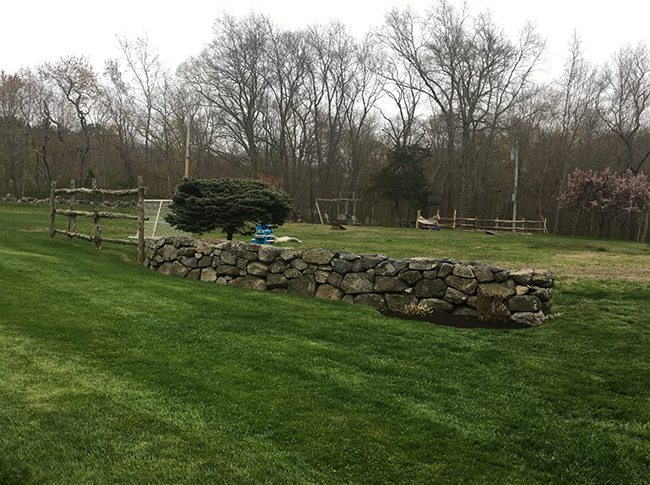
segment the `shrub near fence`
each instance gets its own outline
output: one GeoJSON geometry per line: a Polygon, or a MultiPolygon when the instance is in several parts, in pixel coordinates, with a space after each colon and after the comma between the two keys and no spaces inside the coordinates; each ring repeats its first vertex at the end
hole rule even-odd
{"type": "Polygon", "coordinates": [[[451,259],[416,258],[394,259],[378,254],[357,254],[319,249],[300,250],[232,241],[212,242],[182,238],[162,238],[157,240],[147,240],[145,266],[162,273],[220,284],[259,290],[269,290],[305,296],[347,301],[400,311],[411,305],[426,305],[431,311],[474,316],[488,320],[509,320],[515,323],[533,326],[541,324],[550,313],[554,279],[551,271],[531,270],[509,271],[487,264],[474,262],[466,263],[451,259]]]}

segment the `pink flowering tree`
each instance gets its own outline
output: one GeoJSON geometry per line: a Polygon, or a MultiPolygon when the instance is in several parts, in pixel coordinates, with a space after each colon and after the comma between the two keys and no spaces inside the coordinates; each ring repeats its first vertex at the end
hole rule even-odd
{"type": "Polygon", "coordinates": [[[650,187],[646,175],[642,173],[635,175],[629,170],[621,174],[610,171],[609,167],[601,172],[591,170],[585,171],[578,169],[568,176],[566,191],[559,198],[560,207],[571,210],[588,212],[597,216],[599,223],[599,236],[602,237],[605,224],[621,213],[626,212],[630,213],[644,211],[650,207],[650,187]]]}

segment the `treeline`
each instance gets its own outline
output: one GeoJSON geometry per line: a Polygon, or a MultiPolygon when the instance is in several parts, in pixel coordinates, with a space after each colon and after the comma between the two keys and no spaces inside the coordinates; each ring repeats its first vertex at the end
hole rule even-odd
{"type": "MultiPolygon", "coordinates": [[[[609,63],[594,66],[584,57],[577,34],[569,45],[562,77],[544,84],[537,79],[546,45],[531,25],[524,25],[518,38],[509,39],[489,15],[469,12],[440,1],[425,13],[394,9],[386,15],[385,23],[363,38],[354,38],[343,24],[335,23],[294,30],[280,28],[269,18],[253,14],[240,18],[225,15],[215,21],[213,38],[202,51],[170,73],[146,38],[120,40],[120,56],[98,73],[85,58],[73,57],[0,76],[0,195],[46,197],[51,180],[67,185],[72,177],[82,187],[95,177],[102,187],[133,187],[137,176],[143,176],[151,196],[170,197],[183,177],[187,158],[191,177],[206,178],[231,176],[261,178],[281,187],[293,197],[296,219],[314,221],[315,199],[357,195],[357,219],[392,225],[397,218],[414,219],[417,208],[425,215],[458,213],[463,216],[508,219],[512,216],[515,150],[519,163],[518,218],[547,218],[553,233],[596,234],[600,229],[592,217],[561,210],[558,201],[574,168],[643,173],[650,155],[650,53],[646,45],[622,46],[609,63]]],[[[648,214],[622,215],[607,224],[605,236],[638,239],[648,214]]],[[[325,210],[343,212],[343,205],[330,204],[325,210]]]]}

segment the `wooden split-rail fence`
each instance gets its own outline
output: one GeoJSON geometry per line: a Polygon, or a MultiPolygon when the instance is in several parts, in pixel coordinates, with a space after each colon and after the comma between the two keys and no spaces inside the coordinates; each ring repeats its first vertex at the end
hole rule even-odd
{"type": "MultiPolygon", "coordinates": [[[[530,220],[520,219],[516,220],[496,219],[484,219],[464,217],[458,217],[455,209],[452,217],[441,217],[439,210],[435,216],[428,221],[437,221],[437,226],[441,228],[475,230],[501,231],[505,231],[525,233],[535,232],[548,233],[547,220],[543,217],[539,220],[530,220]]],[[[415,224],[416,229],[425,224],[421,223],[421,211],[418,211],[415,224]]]]}
{"type": "Polygon", "coordinates": [[[101,189],[97,187],[97,182],[93,179],[91,188],[76,188],[74,179],[69,189],[57,189],[53,181],[50,190],[50,237],[54,238],[57,233],[63,234],[69,237],[71,243],[75,238],[94,242],[97,249],[101,249],[103,242],[138,246],[138,263],[143,265],[145,257],[144,230],[144,202],[145,188],[142,177],[138,177],[138,188],[121,190],[101,189]],[[132,219],[138,221],[137,239],[124,239],[104,237],[101,234],[100,218],[109,219],[132,219]],[[99,211],[99,207],[102,195],[123,196],[137,196],[138,216],[114,212],[99,211]],[[94,222],[94,235],[89,235],[76,232],[75,224],[77,216],[92,218],[94,222]],[[76,210],[75,195],[82,194],[92,197],[93,212],[76,210]],[[66,210],[56,208],[56,195],[67,195],[70,199],[70,208],[66,210]],[[67,230],[57,229],[55,223],[55,215],[68,216],[68,225],[67,230]]]}

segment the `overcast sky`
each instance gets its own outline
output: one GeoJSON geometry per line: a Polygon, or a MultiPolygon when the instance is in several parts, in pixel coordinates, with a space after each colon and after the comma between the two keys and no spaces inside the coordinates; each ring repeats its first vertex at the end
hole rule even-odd
{"type": "MultiPolygon", "coordinates": [[[[0,18],[0,69],[12,74],[22,67],[34,67],[45,61],[51,62],[70,55],[86,55],[99,71],[106,59],[118,57],[116,34],[133,39],[147,33],[151,45],[158,50],[161,58],[168,67],[173,68],[190,56],[197,54],[210,39],[213,20],[225,11],[244,16],[252,11],[270,16],[276,23],[287,28],[299,28],[315,23],[325,23],[332,19],[338,19],[350,28],[353,34],[360,36],[371,28],[380,25],[386,12],[395,6],[402,8],[410,4],[416,11],[422,11],[433,2],[422,0],[401,1],[395,0],[229,0],[187,0],[179,2],[167,2],[147,0],[113,0],[109,2],[90,2],[86,0],[28,0],[12,2],[3,6],[0,18]]],[[[541,35],[547,39],[547,64],[552,75],[559,71],[574,29],[580,34],[587,58],[599,63],[608,59],[623,44],[643,41],[650,45],[650,2],[646,0],[622,0],[602,2],[591,0],[546,0],[537,2],[505,0],[467,0],[471,13],[490,10],[497,24],[513,37],[527,19],[535,22],[541,35]]],[[[459,6],[463,0],[449,0],[459,6]]]]}

